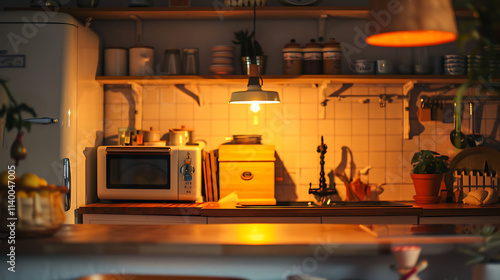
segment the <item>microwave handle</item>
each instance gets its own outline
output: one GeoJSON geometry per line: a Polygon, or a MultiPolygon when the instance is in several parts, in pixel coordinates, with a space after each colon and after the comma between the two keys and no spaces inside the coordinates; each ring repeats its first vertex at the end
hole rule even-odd
{"type": "Polygon", "coordinates": [[[69,158],[64,158],[63,161],[63,185],[67,187],[69,192],[65,194],[63,200],[64,198],[64,210],[68,212],[71,208],[71,175],[70,162],[69,158]]]}

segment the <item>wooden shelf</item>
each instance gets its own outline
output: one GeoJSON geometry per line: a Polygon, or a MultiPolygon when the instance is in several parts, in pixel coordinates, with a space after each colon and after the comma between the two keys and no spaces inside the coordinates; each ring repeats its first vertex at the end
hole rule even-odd
{"type": "MultiPolygon", "coordinates": [[[[91,17],[95,20],[129,20],[131,15],[135,15],[144,20],[220,20],[251,19],[253,16],[253,7],[240,7],[236,8],[228,7],[199,7],[173,8],[153,7],[151,8],[62,8],[57,11],[67,13],[81,20],[91,17]]],[[[326,15],[331,17],[351,19],[369,19],[369,9],[366,7],[321,7],[315,6],[297,7],[277,6],[275,7],[261,7],[257,8],[257,18],[262,19],[317,19],[322,15],[326,15]]],[[[456,14],[458,18],[472,18],[472,13],[465,9],[457,9],[456,14]]],[[[41,10],[37,8],[5,8],[6,11],[11,10],[41,10]]]]}
{"type": "MultiPolygon", "coordinates": [[[[329,83],[351,83],[374,84],[403,84],[409,81],[420,83],[438,84],[463,83],[467,80],[467,76],[435,75],[302,75],[298,76],[290,75],[263,75],[264,84],[287,84],[310,83],[316,84],[329,83]]],[[[245,85],[248,80],[248,76],[240,75],[172,75],[170,76],[122,76],[118,77],[110,76],[99,76],[95,79],[102,84],[129,84],[133,83],[141,85],[156,85],[179,84],[240,84],[245,85]]]]}

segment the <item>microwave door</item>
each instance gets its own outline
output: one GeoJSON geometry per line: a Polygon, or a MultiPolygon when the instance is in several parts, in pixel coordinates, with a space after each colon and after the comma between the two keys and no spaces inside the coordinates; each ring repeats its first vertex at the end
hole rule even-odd
{"type": "Polygon", "coordinates": [[[122,199],[174,200],[177,199],[177,187],[171,182],[177,182],[177,177],[173,169],[172,163],[177,161],[170,152],[140,153],[108,153],[106,156],[106,189],[115,193],[115,198],[118,194],[122,199]]]}

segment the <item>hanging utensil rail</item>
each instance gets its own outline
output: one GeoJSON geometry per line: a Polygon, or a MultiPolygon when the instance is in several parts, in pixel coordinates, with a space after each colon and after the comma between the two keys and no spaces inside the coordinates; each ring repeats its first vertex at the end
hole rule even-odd
{"type": "MultiPolygon", "coordinates": [[[[433,104],[439,102],[454,102],[455,95],[436,95],[432,96],[422,95],[421,94],[420,99],[422,106],[425,106],[429,104],[433,104]]],[[[472,103],[491,102],[500,102],[500,96],[493,95],[491,96],[464,96],[462,100],[462,103],[469,103],[474,102],[472,103]]]]}

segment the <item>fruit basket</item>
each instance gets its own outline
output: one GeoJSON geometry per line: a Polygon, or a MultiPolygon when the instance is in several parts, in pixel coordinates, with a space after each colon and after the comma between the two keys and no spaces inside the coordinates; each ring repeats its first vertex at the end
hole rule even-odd
{"type": "MultiPolygon", "coordinates": [[[[11,223],[15,223],[15,232],[16,236],[25,237],[34,237],[51,235],[58,231],[65,220],[65,216],[63,202],[63,194],[68,192],[68,188],[45,184],[45,180],[38,177],[40,184],[23,184],[23,177],[19,180],[15,180],[8,184],[3,184],[0,187],[0,224],[1,222],[0,232],[10,234],[11,230],[7,225],[11,223]]],[[[36,177],[31,174],[32,179],[36,177]]]]}

